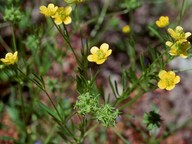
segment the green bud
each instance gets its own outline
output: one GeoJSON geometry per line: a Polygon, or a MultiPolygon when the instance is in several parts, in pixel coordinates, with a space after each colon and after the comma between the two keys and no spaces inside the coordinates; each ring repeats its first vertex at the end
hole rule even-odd
{"type": "Polygon", "coordinates": [[[115,111],[115,108],[108,104],[105,104],[105,105],[97,110],[96,115],[96,119],[100,122],[105,126],[107,127],[112,126],[114,126],[116,123],[116,118],[117,118],[119,114],[119,110],[117,108],[115,111]]]}
{"type": "Polygon", "coordinates": [[[8,21],[12,23],[19,22],[21,20],[22,16],[21,12],[19,11],[20,10],[13,7],[9,8],[10,9],[6,8],[4,12],[4,17],[2,18],[6,21],[8,21]]]}
{"type": "Polygon", "coordinates": [[[34,35],[30,35],[29,37],[28,35],[26,42],[25,41],[26,46],[30,48],[32,50],[36,50],[40,44],[40,41],[38,37],[34,35]]]}
{"type": "Polygon", "coordinates": [[[75,106],[76,109],[78,109],[78,113],[82,115],[90,114],[91,113],[95,113],[95,112],[98,108],[98,95],[94,95],[89,93],[88,91],[87,93],[85,93],[81,94],[78,98],[78,101],[76,101],[75,106]]]}
{"type": "Polygon", "coordinates": [[[162,120],[161,121],[161,117],[157,112],[153,111],[148,112],[150,113],[146,113],[144,114],[143,123],[147,125],[147,129],[150,130],[154,129],[155,128],[159,128],[162,120]]]}

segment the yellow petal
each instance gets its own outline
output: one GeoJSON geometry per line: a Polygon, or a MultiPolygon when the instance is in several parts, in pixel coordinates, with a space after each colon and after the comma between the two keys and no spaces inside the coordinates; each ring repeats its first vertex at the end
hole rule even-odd
{"type": "Polygon", "coordinates": [[[42,13],[47,9],[46,6],[42,5],[44,6],[40,6],[40,13],[42,13]]]}
{"type": "Polygon", "coordinates": [[[8,62],[7,61],[6,59],[2,58],[0,60],[4,63],[8,62]]]}
{"type": "Polygon", "coordinates": [[[183,31],[183,28],[181,26],[177,26],[176,29],[176,31],[183,31]]]}
{"type": "Polygon", "coordinates": [[[66,25],[71,23],[72,21],[71,17],[69,16],[65,18],[64,23],[65,25],[66,23],[66,25]]]}
{"type": "Polygon", "coordinates": [[[183,53],[179,55],[181,56],[180,57],[184,58],[185,60],[188,56],[187,53],[183,53]]]}
{"type": "Polygon", "coordinates": [[[161,23],[158,19],[158,21],[156,21],[156,25],[159,27],[161,27],[161,23]]]}
{"type": "Polygon", "coordinates": [[[180,82],[180,76],[176,76],[174,80],[174,84],[176,84],[180,82]]]}
{"type": "Polygon", "coordinates": [[[93,46],[90,51],[91,51],[92,54],[96,54],[99,49],[97,48],[99,47],[93,46]]]}
{"type": "Polygon", "coordinates": [[[18,54],[18,52],[17,50],[14,54],[15,59],[16,58],[18,54]]]}
{"type": "Polygon", "coordinates": [[[96,58],[98,57],[94,55],[90,55],[87,57],[88,61],[92,62],[96,62],[98,59],[96,58]]]}
{"type": "Polygon", "coordinates": [[[52,9],[53,7],[54,9],[54,4],[50,3],[48,6],[48,8],[52,9]]]}
{"type": "Polygon", "coordinates": [[[55,18],[54,20],[55,24],[59,25],[62,24],[62,20],[59,18],[55,18]]]}
{"type": "Polygon", "coordinates": [[[158,87],[161,89],[165,89],[166,87],[167,86],[165,81],[161,80],[158,82],[158,87]]]}
{"type": "Polygon", "coordinates": [[[173,56],[177,56],[178,54],[176,50],[175,49],[171,49],[169,52],[169,54],[173,56]]]}
{"type": "Polygon", "coordinates": [[[166,90],[170,90],[169,91],[173,89],[174,89],[175,85],[171,85],[167,87],[166,86],[166,90]]]}
{"type": "Polygon", "coordinates": [[[167,77],[167,72],[165,70],[161,70],[158,75],[160,79],[163,79],[167,77]]]}
{"type": "Polygon", "coordinates": [[[169,28],[168,27],[168,32],[173,38],[175,35],[175,31],[173,29],[169,28]]]}
{"type": "Polygon", "coordinates": [[[109,48],[109,45],[107,43],[103,43],[100,47],[101,51],[102,50],[105,54],[109,48]]]}
{"type": "Polygon", "coordinates": [[[185,35],[186,40],[189,36],[191,36],[191,33],[190,32],[186,32],[185,35]]]}
{"type": "Polygon", "coordinates": [[[175,72],[171,71],[168,72],[168,73],[171,77],[175,77],[175,72]]]}
{"type": "Polygon", "coordinates": [[[72,11],[72,7],[71,6],[67,6],[65,9],[65,13],[66,15],[70,15],[71,11],[72,11]]]}
{"type": "Polygon", "coordinates": [[[102,59],[95,62],[98,64],[103,64],[104,63],[106,59],[102,59]]]}
{"type": "Polygon", "coordinates": [[[173,43],[169,41],[168,40],[165,44],[170,47],[173,46],[173,43]]]}
{"type": "Polygon", "coordinates": [[[110,50],[108,50],[105,56],[105,58],[109,56],[109,54],[110,56],[112,52],[111,48],[110,50]]]}

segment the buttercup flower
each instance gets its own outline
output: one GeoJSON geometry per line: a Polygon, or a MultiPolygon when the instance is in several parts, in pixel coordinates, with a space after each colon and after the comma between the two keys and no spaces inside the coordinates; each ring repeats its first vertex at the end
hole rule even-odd
{"type": "Polygon", "coordinates": [[[129,25],[125,25],[122,29],[122,32],[125,33],[129,33],[131,30],[129,25]]]}
{"type": "Polygon", "coordinates": [[[46,15],[44,16],[51,17],[49,16],[53,17],[55,14],[58,8],[57,6],[53,6],[55,5],[51,3],[47,6],[49,7],[44,6],[40,6],[40,13],[46,15]]]}
{"type": "Polygon", "coordinates": [[[66,6],[68,7],[59,7],[57,10],[55,15],[54,16],[55,20],[54,18],[54,22],[58,25],[63,23],[67,25],[68,24],[70,24],[72,20],[70,16],[69,16],[72,10],[72,7],[70,6],[66,6]]]}
{"type": "Polygon", "coordinates": [[[17,50],[14,54],[10,53],[10,52],[5,55],[5,58],[1,58],[0,60],[6,65],[11,65],[12,63],[12,65],[16,63],[18,60],[18,53],[17,50]]]}
{"type": "Polygon", "coordinates": [[[109,45],[107,43],[103,43],[100,47],[100,49],[97,47],[96,46],[92,47],[90,51],[91,51],[91,55],[90,55],[87,57],[88,61],[97,63],[98,64],[102,64],[106,61],[108,56],[111,55],[112,51],[113,50],[109,49],[109,45]]]}
{"type": "Polygon", "coordinates": [[[169,26],[169,17],[167,16],[162,16],[159,18],[160,19],[156,21],[156,25],[160,28],[163,28],[167,26],[168,24],[169,26]]]}
{"type": "Polygon", "coordinates": [[[185,42],[187,41],[187,38],[192,34],[189,32],[184,33],[186,32],[184,32],[182,27],[181,26],[177,26],[175,30],[174,30],[170,28],[169,27],[168,32],[172,38],[176,41],[185,42]]]}
{"type": "Polygon", "coordinates": [[[187,58],[188,56],[187,51],[190,47],[190,42],[186,41],[187,42],[182,42],[178,41],[174,43],[169,41],[167,41],[166,44],[169,48],[170,46],[170,49],[169,54],[173,56],[178,56],[179,55],[183,58],[187,58]]]}
{"type": "Polygon", "coordinates": [[[180,82],[180,77],[175,75],[176,74],[172,71],[168,71],[168,72],[164,70],[161,70],[158,75],[160,79],[160,81],[158,83],[158,87],[161,89],[172,90],[175,86],[176,84],[180,82]]]}

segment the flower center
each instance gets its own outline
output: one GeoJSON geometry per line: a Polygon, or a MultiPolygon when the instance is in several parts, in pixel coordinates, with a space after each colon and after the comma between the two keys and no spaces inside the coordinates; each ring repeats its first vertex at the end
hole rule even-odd
{"type": "Polygon", "coordinates": [[[61,19],[65,19],[67,16],[65,13],[65,9],[64,8],[60,8],[58,11],[58,14],[61,19]]]}
{"type": "Polygon", "coordinates": [[[167,78],[165,79],[167,86],[169,86],[173,85],[173,83],[172,79],[167,78]]]}
{"type": "Polygon", "coordinates": [[[99,49],[97,52],[97,55],[99,60],[103,59],[105,55],[102,50],[99,49]]]}

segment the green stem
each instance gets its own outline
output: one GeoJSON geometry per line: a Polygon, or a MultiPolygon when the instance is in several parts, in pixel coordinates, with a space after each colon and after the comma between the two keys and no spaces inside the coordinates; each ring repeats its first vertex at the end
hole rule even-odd
{"type": "MultiPolygon", "coordinates": [[[[138,87],[139,83],[141,83],[144,78],[145,80],[145,77],[148,72],[153,66],[153,65],[157,63],[160,58],[162,58],[167,51],[164,51],[163,53],[156,58],[150,66],[146,69],[145,70],[138,80],[134,83],[132,87],[128,90],[128,88],[126,89],[125,90],[122,95],[121,98],[120,98],[115,101],[115,105],[119,104],[120,103],[124,100],[128,98],[131,92],[132,92],[138,87]]],[[[125,103],[126,107],[127,105],[129,106],[133,104],[137,99],[141,97],[142,96],[137,95],[139,96],[136,97],[132,100],[126,104],[125,103]]],[[[125,108],[123,107],[125,107],[124,105],[120,107],[120,109],[122,109],[121,107],[125,108]]]]}
{"type": "Polygon", "coordinates": [[[103,22],[108,8],[109,4],[109,0],[106,0],[106,1],[103,7],[100,15],[98,19],[97,23],[94,28],[91,32],[91,34],[90,32],[91,37],[95,37],[100,27],[103,22]]]}
{"type": "Polygon", "coordinates": [[[142,90],[138,90],[138,93],[135,97],[125,104],[118,108],[120,110],[124,109],[125,107],[129,107],[136,102],[139,98],[143,96],[144,92],[142,90]]]}
{"type": "Polygon", "coordinates": [[[14,26],[15,25],[11,24],[11,28],[12,38],[14,51],[17,51],[16,43],[14,30],[14,26]]]}
{"type": "Polygon", "coordinates": [[[179,20],[178,25],[182,24],[181,23],[182,18],[184,14],[185,8],[184,9],[185,1],[186,0],[183,0],[182,3],[181,9],[179,15],[179,20]]]}
{"type": "Polygon", "coordinates": [[[50,101],[57,113],[60,118],[61,122],[62,120],[62,118],[58,110],[53,102],[51,98],[44,87],[41,86],[36,84],[36,83],[33,79],[28,76],[23,72],[22,73],[22,69],[21,71],[17,66],[17,69],[24,77],[28,79],[33,83],[39,87],[44,93],[45,91],[45,93],[48,97],[50,101]]]}
{"type": "Polygon", "coordinates": [[[183,72],[192,70],[192,68],[188,69],[184,69],[178,70],[172,70],[175,72],[183,72]]]}
{"type": "Polygon", "coordinates": [[[127,141],[120,133],[116,128],[112,128],[112,129],[115,133],[124,143],[125,144],[129,144],[131,143],[127,141]]]}
{"type": "Polygon", "coordinates": [[[55,134],[55,129],[58,127],[56,126],[58,125],[54,124],[50,131],[49,132],[49,133],[46,139],[45,140],[44,144],[45,144],[49,143],[50,139],[54,136],[52,135],[55,134]]]}
{"type": "Polygon", "coordinates": [[[23,125],[24,123],[24,130],[27,137],[26,137],[27,139],[28,135],[26,125],[25,113],[24,100],[22,92],[22,88],[20,84],[19,85],[19,94],[21,101],[21,112],[22,118],[24,122],[23,125]]]}
{"type": "MultiPolygon", "coordinates": [[[[67,36],[66,38],[66,35],[62,33],[61,28],[60,30],[60,26],[59,28],[54,22],[52,18],[52,20],[55,26],[59,32],[62,36],[64,40],[68,45],[72,51],[78,63],[80,63],[80,62],[71,44],[68,38],[67,36]]],[[[66,31],[66,33],[68,33],[67,29],[65,29],[66,31]]]]}
{"type": "MultiPolygon", "coordinates": [[[[107,18],[117,15],[125,14],[129,12],[128,8],[127,10],[126,8],[125,10],[114,12],[106,14],[105,17],[107,18]]],[[[93,18],[90,20],[89,20],[81,25],[81,27],[83,27],[92,23],[93,23],[98,20],[99,16],[94,18],[93,18]]]]}
{"type": "Polygon", "coordinates": [[[76,139],[72,133],[67,127],[65,121],[64,123],[63,119],[58,110],[50,96],[47,92],[45,88],[39,85],[37,85],[35,81],[31,78],[26,75],[25,76],[25,72],[24,74],[17,66],[17,69],[24,77],[28,79],[37,86],[44,92],[45,92],[45,93],[48,97],[50,101],[57,113],[62,123],[59,124],[62,126],[64,125],[64,127],[68,132],[74,139],[75,141],[76,139]]]}

